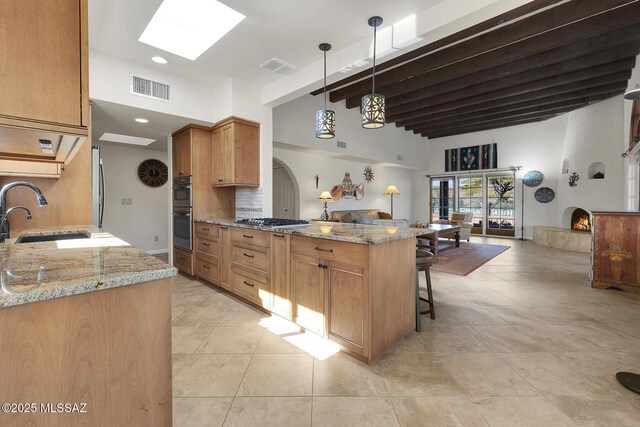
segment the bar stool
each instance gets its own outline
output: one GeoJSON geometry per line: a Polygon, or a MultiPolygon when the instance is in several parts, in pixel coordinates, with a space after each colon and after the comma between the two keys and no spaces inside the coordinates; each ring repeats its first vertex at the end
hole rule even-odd
{"type": "Polygon", "coordinates": [[[423,239],[418,239],[418,242],[416,252],[416,325],[416,331],[421,332],[421,315],[426,314],[430,314],[431,319],[435,319],[435,310],[434,306],[430,275],[430,267],[434,264],[435,258],[434,254],[430,251],[424,248],[425,246],[419,241],[423,239]],[[422,270],[425,272],[427,287],[427,292],[428,298],[421,297],[419,293],[419,274],[422,270]],[[421,312],[420,301],[426,301],[429,305],[429,309],[421,312]]]}

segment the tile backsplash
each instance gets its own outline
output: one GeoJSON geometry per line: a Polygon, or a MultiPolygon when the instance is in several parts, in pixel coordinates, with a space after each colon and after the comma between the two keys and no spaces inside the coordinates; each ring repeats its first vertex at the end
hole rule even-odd
{"type": "Polygon", "coordinates": [[[247,218],[259,218],[263,217],[263,188],[261,187],[256,188],[250,187],[236,187],[236,218],[240,219],[247,218]]]}

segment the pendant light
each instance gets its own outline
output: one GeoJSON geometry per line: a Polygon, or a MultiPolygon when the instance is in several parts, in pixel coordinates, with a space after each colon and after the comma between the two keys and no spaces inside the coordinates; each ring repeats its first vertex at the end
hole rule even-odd
{"type": "Polygon", "coordinates": [[[329,139],[335,137],[335,111],[331,110],[327,110],[326,101],[327,94],[326,93],[326,52],[331,49],[331,45],[327,43],[321,43],[318,48],[324,52],[324,109],[316,111],[316,125],[315,127],[316,137],[322,139],[329,139]]]}
{"type": "Polygon", "coordinates": [[[375,93],[375,69],[376,47],[376,28],[382,24],[383,20],[380,16],[375,16],[368,19],[368,24],[375,29],[374,30],[373,56],[372,93],[362,97],[362,128],[373,129],[384,127],[385,123],[385,99],[384,95],[378,94],[375,93]]]}

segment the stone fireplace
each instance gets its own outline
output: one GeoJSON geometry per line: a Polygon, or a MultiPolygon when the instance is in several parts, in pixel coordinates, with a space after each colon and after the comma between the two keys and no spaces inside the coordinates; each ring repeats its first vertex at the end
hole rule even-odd
{"type": "Polygon", "coordinates": [[[590,214],[585,210],[580,208],[576,208],[571,215],[571,222],[570,220],[571,229],[577,231],[590,232],[591,230],[590,214]]]}

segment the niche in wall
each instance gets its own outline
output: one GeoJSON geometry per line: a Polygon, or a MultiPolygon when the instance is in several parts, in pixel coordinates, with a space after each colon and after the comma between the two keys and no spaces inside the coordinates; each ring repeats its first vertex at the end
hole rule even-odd
{"type": "Polygon", "coordinates": [[[569,160],[565,159],[562,164],[561,174],[567,174],[569,171],[569,160]]]}
{"type": "Polygon", "coordinates": [[[605,177],[605,167],[604,163],[600,162],[594,162],[589,166],[588,173],[588,178],[591,179],[604,179],[605,177]]]}

